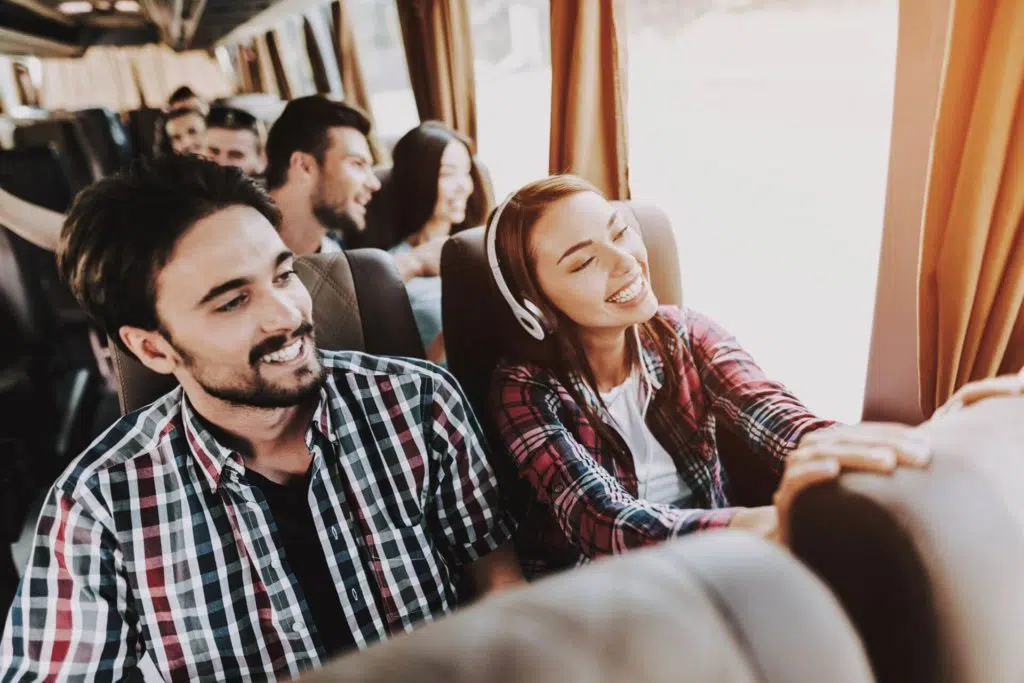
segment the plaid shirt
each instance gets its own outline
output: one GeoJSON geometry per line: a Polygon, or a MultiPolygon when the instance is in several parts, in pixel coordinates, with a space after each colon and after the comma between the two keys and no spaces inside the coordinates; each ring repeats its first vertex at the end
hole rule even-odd
{"type": "MultiPolygon", "coordinates": [[[[525,574],[531,578],[697,530],[729,524],[736,509],[728,508],[725,477],[717,452],[716,421],[722,419],[759,456],[767,459],[778,472],[803,433],[835,424],[815,417],[782,385],[768,379],[735,339],[710,319],[694,311],[665,306],[658,313],[678,332],[674,365],[667,369],[679,377],[679,401],[669,404],[663,392],[656,392],[646,421],[657,440],[672,455],[681,476],[690,489],[698,509],[685,509],[638,499],[638,483],[631,454],[618,432],[614,443],[604,443],[569,392],[550,370],[534,365],[500,364],[495,372],[490,399],[496,425],[509,455],[518,467],[520,482],[527,493],[516,544],[525,574]]],[[[651,341],[644,338],[641,357],[659,390],[667,370],[651,341]]],[[[580,377],[572,377],[574,388],[609,426],[614,424],[595,391],[580,377]]]]}
{"type": "MultiPolygon", "coordinates": [[[[136,675],[140,657],[146,652],[169,680],[274,680],[319,665],[322,651],[308,607],[285,557],[275,524],[260,490],[247,483],[242,458],[216,441],[178,388],[147,407],[122,418],[73,463],[52,488],[40,516],[30,563],[9,615],[0,652],[0,681],[59,679],[112,681],[136,675]]],[[[452,611],[456,601],[452,571],[507,542],[512,528],[499,510],[495,476],[487,461],[478,425],[460,389],[447,372],[422,361],[378,358],[358,353],[321,351],[328,375],[305,440],[313,455],[309,500],[348,626],[360,648],[452,611]]]]}

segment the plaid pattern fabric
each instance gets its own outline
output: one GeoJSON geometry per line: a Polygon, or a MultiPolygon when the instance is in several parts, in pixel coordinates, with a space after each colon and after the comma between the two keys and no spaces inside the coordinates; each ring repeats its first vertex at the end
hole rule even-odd
{"type": "MultiPolygon", "coordinates": [[[[53,487],[41,513],[29,566],[9,615],[0,647],[0,681],[45,679],[113,681],[132,676],[145,652],[169,680],[276,680],[319,665],[321,654],[313,623],[260,490],[247,484],[242,457],[217,442],[178,388],[149,406],[122,418],[77,459],[53,487]]],[[[422,361],[378,358],[355,352],[320,352],[329,374],[306,438],[313,457],[309,499],[348,624],[360,648],[447,613],[456,605],[452,571],[507,542],[512,527],[499,509],[495,477],[486,457],[478,424],[457,384],[444,370],[422,361]]]]}
{"type": "MultiPolygon", "coordinates": [[[[516,544],[525,574],[531,578],[584,563],[598,556],[613,554],[705,528],[729,525],[735,510],[728,507],[727,486],[717,451],[716,428],[719,419],[743,437],[751,449],[780,472],[785,458],[806,432],[835,424],[815,417],[782,385],[766,378],[754,361],[724,329],[698,312],[663,306],[658,313],[678,334],[674,367],[667,369],[679,378],[679,401],[670,405],[665,394],[656,392],[646,420],[657,440],[671,454],[698,507],[690,510],[637,499],[638,484],[632,456],[617,431],[614,443],[603,443],[572,395],[550,370],[536,365],[500,364],[495,372],[490,395],[491,411],[508,454],[517,465],[525,500],[516,544]]],[[[643,339],[641,358],[659,390],[667,372],[651,340],[643,339]]],[[[581,377],[572,377],[572,386],[608,425],[614,424],[595,391],[581,377]]]]}

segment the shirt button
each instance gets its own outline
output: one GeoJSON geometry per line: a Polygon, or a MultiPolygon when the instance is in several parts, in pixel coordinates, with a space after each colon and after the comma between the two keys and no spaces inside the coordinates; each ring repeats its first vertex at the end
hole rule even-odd
{"type": "Polygon", "coordinates": [[[561,483],[556,483],[553,488],[555,494],[561,494],[565,489],[564,485],[561,483]]]}
{"type": "Polygon", "coordinates": [[[292,623],[291,630],[294,633],[300,635],[306,633],[306,628],[304,624],[297,620],[292,623]]]}
{"type": "Polygon", "coordinates": [[[352,598],[353,602],[359,602],[359,594],[357,590],[353,587],[350,591],[350,594],[352,598]]]}

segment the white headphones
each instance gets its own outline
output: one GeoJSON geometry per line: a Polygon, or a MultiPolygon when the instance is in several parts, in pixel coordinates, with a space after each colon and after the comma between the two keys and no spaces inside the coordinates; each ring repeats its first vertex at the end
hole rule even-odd
{"type": "Polygon", "coordinates": [[[505,208],[517,193],[513,192],[499,205],[487,227],[486,238],[486,252],[493,279],[503,297],[509,306],[518,322],[528,334],[538,341],[544,340],[546,333],[541,310],[532,302],[527,299],[523,299],[522,303],[516,300],[504,278],[496,252],[496,230],[503,212],[505,208]]]}

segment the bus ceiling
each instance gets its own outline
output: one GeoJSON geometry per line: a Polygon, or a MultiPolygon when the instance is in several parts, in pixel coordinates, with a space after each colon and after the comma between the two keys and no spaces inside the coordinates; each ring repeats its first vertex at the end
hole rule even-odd
{"type": "Polygon", "coordinates": [[[31,55],[42,57],[72,57],[80,55],[91,45],[112,45],[123,46],[162,42],[177,50],[211,48],[221,38],[271,7],[276,0],[4,0],[0,5],[0,54],[31,55]]]}

